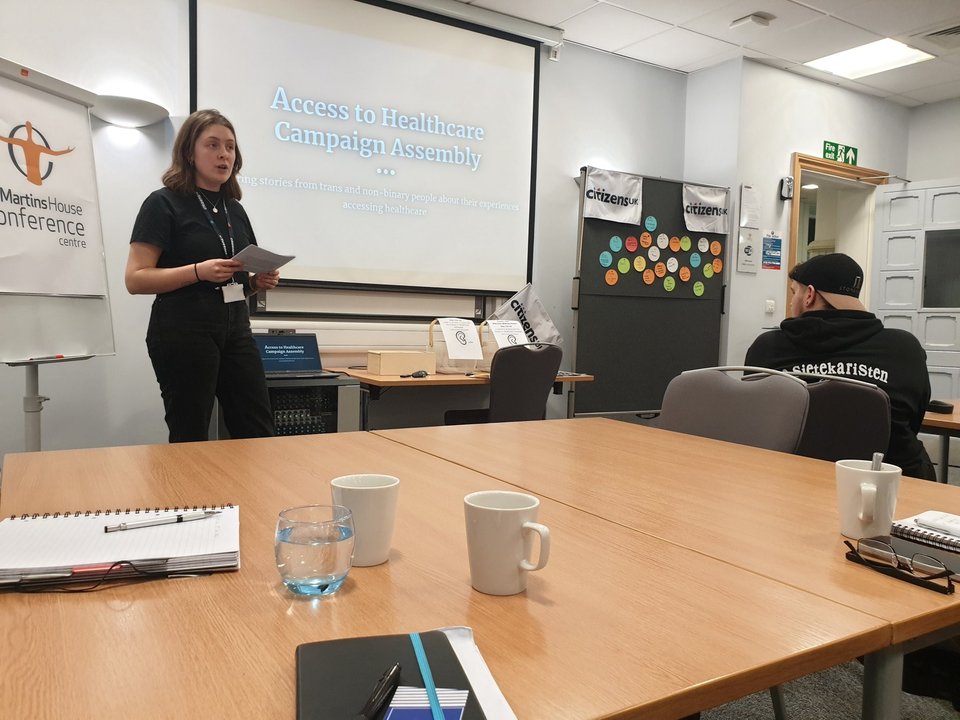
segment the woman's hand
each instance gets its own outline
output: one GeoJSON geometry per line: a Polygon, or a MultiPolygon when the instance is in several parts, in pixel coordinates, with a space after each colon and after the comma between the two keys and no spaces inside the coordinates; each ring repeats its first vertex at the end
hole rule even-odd
{"type": "Polygon", "coordinates": [[[269,290],[277,287],[280,275],[278,270],[273,271],[257,273],[250,276],[250,286],[252,291],[269,290]]]}
{"type": "Polygon", "coordinates": [[[243,262],[221,258],[214,258],[196,264],[196,275],[201,280],[219,284],[227,281],[231,279],[233,274],[243,269],[243,262]]]}

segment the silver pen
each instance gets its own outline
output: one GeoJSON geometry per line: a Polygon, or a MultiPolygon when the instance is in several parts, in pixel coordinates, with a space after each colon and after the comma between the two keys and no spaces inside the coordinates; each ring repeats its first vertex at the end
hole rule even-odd
{"type": "Polygon", "coordinates": [[[195,512],[187,512],[165,517],[138,521],[132,521],[104,527],[104,533],[129,530],[146,527],[179,523],[203,519],[210,516],[220,514],[220,511],[199,511],[195,512]]]}

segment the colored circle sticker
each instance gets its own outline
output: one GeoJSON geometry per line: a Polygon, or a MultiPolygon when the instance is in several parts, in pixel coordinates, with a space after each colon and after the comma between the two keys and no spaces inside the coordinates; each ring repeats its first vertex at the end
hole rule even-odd
{"type": "Polygon", "coordinates": [[[674,236],[669,239],[669,246],[672,252],[679,252],[681,246],[680,242],[680,238],[674,236]]]}
{"type": "Polygon", "coordinates": [[[661,262],[658,262],[654,268],[654,272],[657,277],[662,278],[667,274],[665,263],[661,262]]]}
{"type": "Polygon", "coordinates": [[[646,259],[641,255],[637,255],[634,260],[634,267],[637,272],[643,272],[646,267],[646,259]]]}
{"type": "Polygon", "coordinates": [[[693,291],[695,296],[699,297],[704,294],[704,285],[702,281],[696,281],[693,286],[693,291]]]}
{"type": "Polygon", "coordinates": [[[621,274],[625,274],[629,271],[631,267],[631,263],[629,258],[620,258],[617,267],[621,274]]]}
{"type": "Polygon", "coordinates": [[[647,231],[653,232],[657,227],[657,219],[653,216],[647,216],[644,221],[644,226],[647,231]]]}
{"type": "Polygon", "coordinates": [[[675,257],[671,257],[667,259],[666,264],[667,270],[671,273],[676,272],[678,268],[678,261],[675,257]]]}
{"type": "Polygon", "coordinates": [[[691,274],[690,268],[684,266],[679,269],[679,276],[681,281],[686,282],[690,280],[691,274]]]}
{"type": "Polygon", "coordinates": [[[608,285],[614,285],[618,282],[619,276],[615,270],[611,269],[606,272],[604,277],[605,281],[608,285]]]}
{"type": "Polygon", "coordinates": [[[702,270],[704,277],[708,279],[713,277],[714,271],[712,264],[707,263],[703,265],[703,270],[702,270]]]}
{"type": "Polygon", "coordinates": [[[623,241],[620,237],[615,235],[610,238],[609,243],[610,250],[613,252],[618,252],[622,249],[623,245],[623,241]]]}
{"type": "Polygon", "coordinates": [[[627,251],[632,253],[636,251],[638,246],[638,239],[634,236],[628,236],[625,241],[625,247],[627,251]]]}
{"type": "Polygon", "coordinates": [[[664,289],[668,292],[672,292],[676,286],[676,282],[674,276],[667,276],[663,281],[663,285],[664,289]]]}
{"type": "Polygon", "coordinates": [[[654,271],[649,268],[644,271],[642,276],[645,284],[650,285],[654,284],[655,278],[654,271]]]}
{"type": "Polygon", "coordinates": [[[702,253],[706,253],[709,249],[709,242],[706,237],[701,237],[698,241],[698,250],[702,253]]]}
{"type": "Polygon", "coordinates": [[[657,246],[653,246],[648,249],[648,257],[651,262],[657,262],[660,258],[660,250],[657,246]]]}
{"type": "Polygon", "coordinates": [[[690,255],[690,264],[692,268],[698,268],[701,264],[701,257],[699,253],[695,252],[690,255]]]}
{"type": "Polygon", "coordinates": [[[666,249],[669,244],[669,237],[664,233],[660,233],[657,237],[657,246],[661,249],[666,249]]]}
{"type": "Polygon", "coordinates": [[[712,264],[714,272],[717,274],[721,273],[723,269],[723,261],[719,258],[714,259],[712,264]]]}
{"type": "Polygon", "coordinates": [[[692,242],[689,236],[684,236],[680,238],[680,245],[682,252],[689,252],[692,246],[692,242]]]}
{"type": "Polygon", "coordinates": [[[722,244],[718,241],[713,241],[710,245],[710,251],[712,255],[717,256],[721,255],[722,249],[722,244]]]}
{"type": "Polygon", "coordinates": [[[607,268],[611,266],[613,261],[613,255],[608,251],[604,251],[600,253],[599,260],[601,266],[607,268]]]}
{"type": "Polygon", "coordinates": [[[643,232],[640,237],[640,245],[644,248],[649,248],[652,244],[652,235],[648,232],[643,232]]]}

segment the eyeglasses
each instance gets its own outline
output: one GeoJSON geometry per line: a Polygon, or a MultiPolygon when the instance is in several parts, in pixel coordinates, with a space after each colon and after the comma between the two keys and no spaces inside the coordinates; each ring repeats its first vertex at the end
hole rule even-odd
{"type": "Polygon", "coordinates": [[[956,589],[951,578],[952,572],[938,558],[918,552],[908,559],[898,555],[893,546],[884,541],[872,538],[863,538],[858,541],[856,548],[848,541],[843,541],[850,551],[845,554],[847,559],[864,565],[881,573],[943,594],[953,594],[956,589]]]}

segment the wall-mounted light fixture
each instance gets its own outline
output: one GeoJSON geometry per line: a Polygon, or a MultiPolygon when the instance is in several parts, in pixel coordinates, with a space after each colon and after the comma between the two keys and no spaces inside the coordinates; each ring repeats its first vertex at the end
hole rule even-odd
{"type": "Polygon", "coordinates": [[[91,114],[109,124],[120,127],[131,128],[146,127],[169,117],[169,113],[166,108],[151,102],[135,98],[112,95],[97,95],[93,104],[90,109],[91,114]]]}

